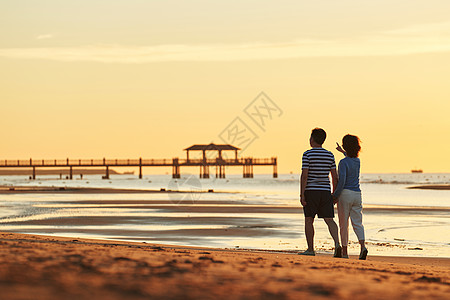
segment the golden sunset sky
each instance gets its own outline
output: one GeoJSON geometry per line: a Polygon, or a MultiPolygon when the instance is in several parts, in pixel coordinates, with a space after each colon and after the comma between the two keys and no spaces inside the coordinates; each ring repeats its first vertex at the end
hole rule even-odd
{"type": "Polygon", "coordinates": [[[242,155],[260,157],[278,156],[280,173],[299,172],[302,152],[309,148],[309,135],[312,127],[323,127],[329,135],[323,147],[333,150],[338,160],[342,157],[335,150],[335,143],[348,133],[359,135],[362,141],[362,172],[408,172],[413,168],[421,168],[426,172],[450,172],[450,1],[397,1],[393,0],[367,1],[247,1],[196,1],[105,0],[71,1],[49,0],[31,1],[1,0],[0,5],[0,97],[2,111],[0,122],[2,139],[0,159],[111,158],[160,158],[185,157],[182,149],[196,143],[222,142],[219,136],[237,116],[258,136],[242,155]],[[265,92],[281,111],[267,118],[262,129],[243,111],[261,92],[265,92]]]}

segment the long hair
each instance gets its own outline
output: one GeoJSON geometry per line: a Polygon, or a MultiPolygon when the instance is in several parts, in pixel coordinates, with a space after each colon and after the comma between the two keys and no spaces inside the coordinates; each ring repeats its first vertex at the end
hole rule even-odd
{"type": "Polygon", "coordinates": [[[360,143],[360,139],[356,136],[348,134],[344,136],[342,141],[343,147],[346,152],[348,157],[350,157],[354,158],[359,156],[359,153],[361,149],[360,143]]]}

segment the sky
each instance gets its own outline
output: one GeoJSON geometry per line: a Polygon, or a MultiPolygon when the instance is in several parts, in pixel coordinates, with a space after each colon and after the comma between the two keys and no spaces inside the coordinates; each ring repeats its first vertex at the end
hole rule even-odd
{"type": "MultiPolygon", "coordinates": [[[[307,1],[205,1],[84,0],[74,1],[44,0],[0,0],[0,98],[2,110],[0,121],[2,140],[0,159],[126,158],[168,158],[185,156],[183,149],[193,144],[220,143],[229,142],[243,149],[241,156],[278,157],[279,173],[299,172],[302,153],[308,149],[311,129],[322,126],[328,134],[324,147],[333,151],[337,160],[343,158],[334,148],[346,133],[358,135],[362,141],[362,173],[407,172],[418,167],[427,172],[450,172],[450,117],[450,87],[450,1],[391,1],[329,0],[307,1]],[[230,135],[245,130],[247,137],[230,135]]],[[[270,168],[256,168],[254,172],[271,172],[270,168]]]]}

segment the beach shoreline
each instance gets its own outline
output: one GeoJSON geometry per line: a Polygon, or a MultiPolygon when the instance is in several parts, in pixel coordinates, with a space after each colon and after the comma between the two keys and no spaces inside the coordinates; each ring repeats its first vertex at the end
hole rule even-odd
{"type": "MultiPolygon", "coordinates": [[[[87,194],[108,194],[113,193],[117,194],[124,193],[134,194],[145,193],[192,193],[192,191],[184,190],[172,190],[164,188],[156,189],[142,189],[122,188],[100,187],[70,187],[48,186],[0,186],[0,194],[23,194],[27,193],[31,194],[62,193],[87,194]]],[[[196,190],[195,193],[209,193],[214,192],[214,190],[196,190]]],[[[227,193],[225,190],[220,193],[227,193]]]]}
{"type": "MultiPolygon", "coordinates": [[[[223,191],[215,186],[212,192],[206,190],[162,191],[153,187],[126,185],[79,187],[38,186],[16,185],[12,191],[10,185],[3,185],[0,189],[4,201],[0,205],[0,231],[56,236],[75,237],[167,244],[214,247],[297,251],[305,247],[302,206],[295,200],[286,201],[283,197],[247,192],[238,193],[233,190],[223,191]]],[[[434,236],[433,232],[446,232],[446,224],[443,218],[450,210],[449,206],[415,206],[372,204],[365,204],[364,210],[368,232],[367,244],[371,249],[371,254],[401,257],[406,256],[420,257],[426,255],[433,257],[449,257],[448,246],[443,238],[434,236]],[[404,223],[402,229],[396,222],[399,216],[404,220],[411,220],[404,223]],[[425,226],[413,227],[418,217],[425,226]]],[[[322,226],[323,222],[318,220],[318,227],[316,233],[316,249],[322,253],[332,253],[333,249],[327,229],[322,226]]],[[[349,254],[359,254],[359,245],[356,240],[351,239],[349,246],[349,254]]]]}
{"type": "Polygon", "coordinates": [[[450,190],[450,184],[428,184],[427,185],[423,185],[411,186],[407,188],[409,189],[414,189],[431,190],[450,190]]]}
{"type": "Polygon", "coordinates": [[[192,247],[131,242],[124,242],[10,233],[0,233],[0,283],[3,299],[90,299],[94,298],[117,299],[213,299],[297,299],[304,297],[315,299],[350,299],[384,298],[395,299],[446,299],[450,290],[450,258],[401,257],[369,256],[367,261],[359,261],[354,255],[347,259],[334,258],[330,255],[318,255],[314,257],[301,256],[291,252],[192,247]]]}

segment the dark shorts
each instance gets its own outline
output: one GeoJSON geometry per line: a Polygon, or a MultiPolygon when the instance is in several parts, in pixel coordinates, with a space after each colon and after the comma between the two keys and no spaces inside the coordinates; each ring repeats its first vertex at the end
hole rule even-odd
{"type": "Polygon", "coordinates": [[[334,208],[333,199],[330,191],[312,190],[305,190],[305,198],[307,205],[303,207],[304,215],[306,217],[313,217],[317,214],[319,218],[334,218],[334,208]]]}

